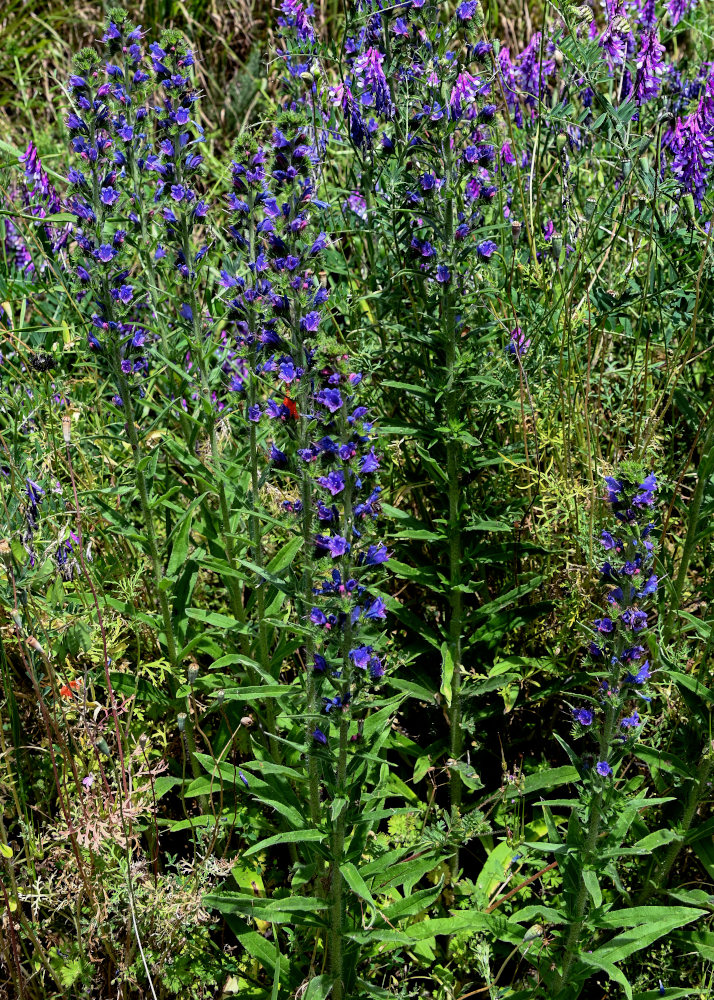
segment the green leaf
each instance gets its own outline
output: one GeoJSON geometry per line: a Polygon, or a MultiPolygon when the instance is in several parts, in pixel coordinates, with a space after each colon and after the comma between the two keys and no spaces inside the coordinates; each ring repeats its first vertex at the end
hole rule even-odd
{"type": "Polygon", "coordinates": [[[185,612],[188,617],[208,625],[211,625],[223,630],[230,629],[240,629],[240,631],[247,631],[246,626],[229,616],[218,612],[210,612],[200,608],[188,608],[185,612]]]}
{"type": "Polygon", "coordinates": [[[584,869],[582,872],[583,881],[596,909],[600,908],[602,904],[602,894],[596,873],[590,869],[584,869]]]}
{"type": "Polygon", "coordinates": [[[578,770],[570,765],[562,765],[562,766],[541,771],[526,776],[522,790],[520,794],[526,795],[544,788],[548,789],[571,783],[578,783],[581,779],[578,770]]]}
{"type": "Polygon", "coordinates": [[[666,829],[660,829],[649,834],[637,842],[634,846],[635,849],[648,853],[657,848],[680,838],[674,831],[666,829]]]}
{"type": "Polygon", "coordinates": [[[340,868],[345,881],[352,891],[359,897],[369,904],[372,910],[374,919],[377,912],[377,907],[368,887],[360,873],[353,864],[349,862],[345,862],[340,868]]]}
{"type": "Polygon", "coordinates": [[[606,956],[598,955],[598,953],[589,954],[586,952],[581,952],[580,957],[580,963],[599,969],[607,973],[610,979],[623,987],[626,996],[629,1000],[633,1000],[632,988],[625,976],[606,956]]]}
{"type": "Polygon", "coordinates": [[[293,831],[286,831],[262,840],[257,844],[242,852],[241,857],[246,858],[250,856],[275,845],[293,843],[316,842],[321,842],[326,839],[326,835],[315,829],[301,829],[293,831]]]}
{"type": "Polygon", "coordinates": [[[284,545],[267,565],[268,572],[272,574],[278,574],[293,562],[297,554],[300,550],[303,544],[303,539],[300,535],[293,538],[284,545]]]}
{"type": "Polygon", "coordinates": [[[325,975],[321,975],[311,979],[305,991],[302,995],[302,1000],[326,1000],[331,988],[331,977],[325,975]]]}
{"type": "Polygon", "coordinates": [[[275,937],[276,943],[276,958],[274,972],[273,984],[271,994],[271,1000],[278,1000],[278,997],[280,985],[280,975],[281,955],[278,946],[278,936],[275,937]]]}
{"type": "Polygon", "coordinates": [[[451,706],[452,689],[452,685],[454,670],[454,661],[447,643],[443,643],[441,647],[442,663],[442,671],[440,692],[444,698],[447,706],[451,706]]]}
{"type": "Polygon", "coordinates": [[[315,923],[310,918],[326,909],[329,905],[326,901],[310,897],[293,896],[285,899],[266,898],[235,892],[226,891],[209,894],[203,897],[204,905],[224,913],[238,913],[275,923],[315,923]]]}

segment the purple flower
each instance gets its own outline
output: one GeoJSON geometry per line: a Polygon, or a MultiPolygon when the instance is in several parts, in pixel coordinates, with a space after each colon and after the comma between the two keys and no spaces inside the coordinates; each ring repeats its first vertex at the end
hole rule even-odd
{"type": "Polygon", "coordinates": [[[316,400],[323,405],[332,413],[336,412],[343,405],[343,401],[339,389],[324,389],[316,394],[316,400]]]}
{"type": "Polygon", "coordinates": [[[378,565],[386,562],[389,558],[389,554],[385,546],[380,544],[381,545],[370,545],[367,552],[364,560],[366,565],[378,565]]]}
{"type": "Polygon", "coordinates": [[[172,199],[178,203],[182,201],[185,198],[186,192],[182,185],[178,184],[179,185],[172,185],[170,191],[172,199]]]}
{"type": "Polygon", "coordinates": [[[684,119],[678,119],[675,128],[669,138],[668,144],[674,156],[670,170],[685,190],[693,194],[695,202],[699,208],[706,189],[709,174],[714,158],[714,138],[708,131],[704,116],[704,109],[701,103],[696,112],[684,119]]]}
{"type": "Polygon", "coordinates": [[[189,322],[193,322],[193,311],[190,305],[184,302],[180,307],[179,312],[182,317],[189,322]]]}
{"type": "Polygon", "coordinates": [[[640,39],[640,48],[636,60],[637,70],[631,96],[640,105],[656,97],[660,89],[660,77],[664,71],[663,58],[665,51],[664,46],[660,43],[656,27],[644,32],[640,39]]]}
{"type": "Polygon", "coordinates": [[[448,268],[444,265],[438,265],[436,272],[436,281],[442,284],[448,284],[451,280],[451,273],[448,268]]]}
{"type": "MultiPolygon", "coordinates": [[[[350,551],[350,545],[344,536],[335,535],[325,539],[325,546],[333,558],[338,558],[350,551]]],[[[322,540],[324,536],[319,536],[322,540]]]]}
{"type": "Polygon", "coordinates": [[[637,711],[635,709],[630,716],[626,717],[621,720],[621,727],[626,728],[634,728],[638,727],[641,723],[641,721],[637,711]]]}
{"type": "Polygon", "coordinates": [[[657,592],[658,578],[656,574],[651,574],[647,581],[640,591],[638,595],[640,599],[646,596],[651,596],[657,592]]]}
{"type": "Polygon", "coordinates": [[[100,199],[104,205],[110,206],[116,203],[119,198],[119,193],[115,188],[109,187],[101,188],[100,199]]]}
{"type": "Polygon", "coordinates": [[[671,26],[675,27],[687,13],[688,13],[696,6],[697,0],[668,0],[667,7],[669,13],[671,26]]]}
{"type": "Polygon", "coordinates": [[[498,246],[493,240],[486,240],[477,244],[476,251],[479,257],[483,259],[489,259],[498,248],[498,246]]]}
{"type": "Polygon", "coordinates": [[[310,616],[310,621],[315,625],[324,627],[329,624],[323,611],[319,608],[313,606],[310,616]]]}
{"type": "Polygon", "coordinates": [[[589,709],[583,708],[573,709],[573,715],[576,721],[580,724],[587,727],[592,724],[594,717],[593,712],[589,709]]]}
{"type": "Polygon", "coordinates": [[[474,16],[478,8],[478,0],[465,0],[456,8],[456,16],[459,21],[470,21],[474,16]]]}
{"type": "Polygon", "coordinates": [[[608,499],[611,504],[617,502],[618,496],[623,490],[623,484],[618,480],[610,476],[606,476],[605,481],[608,487],[608,499]]]}
{"type": "Polygon", "coordinates": [[[380,659],[376,656],[371,658],[368,665],[370,676],[373,680],[381,678],[384,674],[384,668],[380,659]]]}
{"type": "Polygon", "coordinates": [[[629,628],[636,632],[645,628],[647,624],[647,612],[633,608],[629,608],[621,615],[620,619],[625,627],[629,628]]]}
{"type": "Polygon", "coordinates": [[[312,734],[313,740],[317,743],[323,745],[327,745],[327,736],[320,729],[316,727],[312,734]]]}
{"type": "Polygon", "coordinates": [[[344,473],[340,470],[333,470],[326,476],[318,477],[316,481],[325,488],[334,496],[335,496],[344,490],[345,482],[344,473]]]}
{"type": "Polygon", "coordinates": [[[350,651],[349,656],[352,661],[357,668],[365,670],[367,667],[373,651],[372,646],[360,646],[350,651]]]}
{"type": "Polygon", "coordinates": [[[605,761],[599,761],[596,765],[596,770],[598,774],[602,777],[607,777],[612,775],[612,770],[609,764],[605,761]]]}
{"type": "Polygon", "coordinates": [[[614,550],[619,553],[623,551],[623,545],[621,541],[617,540],[607,531],[603,530],[601,533],[601,541],[605,550],[614,550]]]}
{"type": "Polygon", "coordinates": [[[311,311],[302,318],[300,322],[301,329],[306,332],[313,332],[317,331],[320,321],[320,314],[315,311],[311,311]]]}
{"type": "Polygon", "coordinates": [[[506,348],[506,352],[516,356],[520,357],[527,351],[531,344],[531,340],[526,338],[520,327],[518,327],[511,332],[511,339],[506,348]]]}
{"type": "Polygon", "coordinates": [[[394,111],[389,86],[382,67],[384,60],[384,54],[374,47],[368,47],[364,53],[357,58],[354,64],[355,79],[360,92],[360,100],[363,107],[373,108],[376,113],[390,118],[394,111]]]}
{"type": "Polygon", "coordinates": [[[103,263],[108,263],[116,256],[117,252],[113,247],[108,244],[101,244],[94,254],[97,259],[103,263]]]}
{"type": "Polygon", "coordinates": [[[595,629],[600,632],[606,634],[612,633],[614,630],[614,622],[608,616],[600,619],[596,619],[593,624],[595,629]]]}
{"type": "Polygon", "coordinates": [[[650,678],[650,667],[649,662],[647,659],[639,670],[637,674],[627,673],[625,677],[625,682],[629,684],[642,685],[650,678]]]}
{"type": "Polygon", "coordinates": [[[127,304],[132,301],[133,295],[133,286],[123,284],[118,291],[118,298],[122,303],[127,304]]]}
{"type": "Polygon", "coordinates": [[[370,604],[366,605],[364,613],[365,617],[371,620],[383,619],[386,618],[386,608],[381,598],[375,598],[370,604]]]}

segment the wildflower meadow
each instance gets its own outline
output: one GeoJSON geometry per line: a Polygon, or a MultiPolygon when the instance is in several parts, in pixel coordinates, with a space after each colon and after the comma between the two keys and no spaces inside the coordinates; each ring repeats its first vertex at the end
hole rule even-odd
{"type": "Polygon", "coordinates": [[[714,616],[714,320],[714,12],[708,0],[345,0],[344,4],[298,0],[137,0],[125,9],[43,0],[3,0],[0,12],[0,992],[1,1000],[469,1000],[714,999],[714,616]]]}

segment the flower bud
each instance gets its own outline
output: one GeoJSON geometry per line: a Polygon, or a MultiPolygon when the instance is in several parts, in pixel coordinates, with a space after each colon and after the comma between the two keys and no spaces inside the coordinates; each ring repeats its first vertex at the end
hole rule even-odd
{"type": "Polygon", "coordinates": [[[199,668],[198,664],[194,662],[188,667],[187,674],[188,682],[192,687],[195,682],[198,676],[199,672],[199,668]]]}
{"type": "Polygon", "coordinates": [[[587,197],[584,208],[585,215],[588,220],[592,219],[595,212],[596,204],[596,199],[593,197],[587,197]]]}
{"type": "Polygon", "coordinates": [[[513,220],[511,224],[511,233],[512,241],[515,246],[519,241],[522,229],[522,223],[518,220],[513,220]]]}
{"type": "Polygon", "coordinates": [[[185,712],[182,712],[177,715],[177,722],[178,728],[180,733],[184,733],[185,729],[186,721],[187,717],[185,712]]]}
{"type": "Polygon", "coordinates": [[[563,154],[562,153],[567,143],[567,136],[562,132],[557,135],[556,140],[556,147],[559,154],[563,154]]]}

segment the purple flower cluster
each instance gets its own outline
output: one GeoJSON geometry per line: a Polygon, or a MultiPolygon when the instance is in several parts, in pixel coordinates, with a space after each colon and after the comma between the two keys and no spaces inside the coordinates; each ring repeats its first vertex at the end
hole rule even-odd
{"type": "MultiPolygon", "coordinates": [[[[232,387],[245,395],[244,415],[254,441],[267,427],[272,484],[288,494],[282,508],[296,518],[305,542],[302,592],[297,605],[314,630],[306,651],[315,695],[313,713],[318,707],[318,690],[325,691],[322,702],[325,711],[342,710],[354,699],[360,677],[380,678],[384,669],[369,634],[386,612],[382,599],[369,593],[362,577],[389,558],[384,546],[370,542],[370,526],[379,512],[379,488],[374,480],[380,464],[372,442],[372,425],[355,395],[361,376],[346,369],[346,360],[320,346],[328,292],[314,277],[329,237],[319,228],[318,210],[327,207],[315,197],[314,172],[318,155],[300,115],[286,112],[278,121],[269,150],[244,137],[235,144],[229,205],[234,253],[221,272],[221,284],[229,293],[228,305],[237,349],[246,362],[246,377],[232,387]]],[[[328,738],[319,726],[311,734],[318,743],[328,738]]]]}
{"type": "Polygon", "coordinates": [[[617,477],[605,477],[608,503],[616,522],[611,529],[602,531],[601,542],[608,557],[601,566],[601,576],[607,587],[606,600],[609,606],[608,614],[594,620],[588,654],[601,679],[597,696],[589,699],[591,707],[578,706],[572,713],[577,729],[595,731],[599,746],[596,771],[602,778],[612,775],[612,766],[627,741],[636,738],[641,719],[631,700],[650,701],[642,692],[651,675],[651,644],[647,639],[650,610],[656,598],[658,579],[653,570],[652,513],[657,485],[655,476],[651,473],[641,478],[627,469],[617,477]]]}
{"type": "MultiPolygon", "coordinates": [[[[11,192],[11,204],[20,204],[23,214],[42,220],[62,211],[64,207],[61,198],[44,169],[36,146],[30,141],[24,153],[18,158],[23,168],[23,179],[18,189],[11,192]]],[[[70,226],[48,222],[41,226],[47,243],[41,254],[37,253],[37,241],[20,229],[19,221],[5,216],[5,247],[8,260],[29,275],[35,270],[35,258],[39,258],[41,271],[47,265],[47,255],[54,257],[66,246],[71,232],[70,226]]]]}

